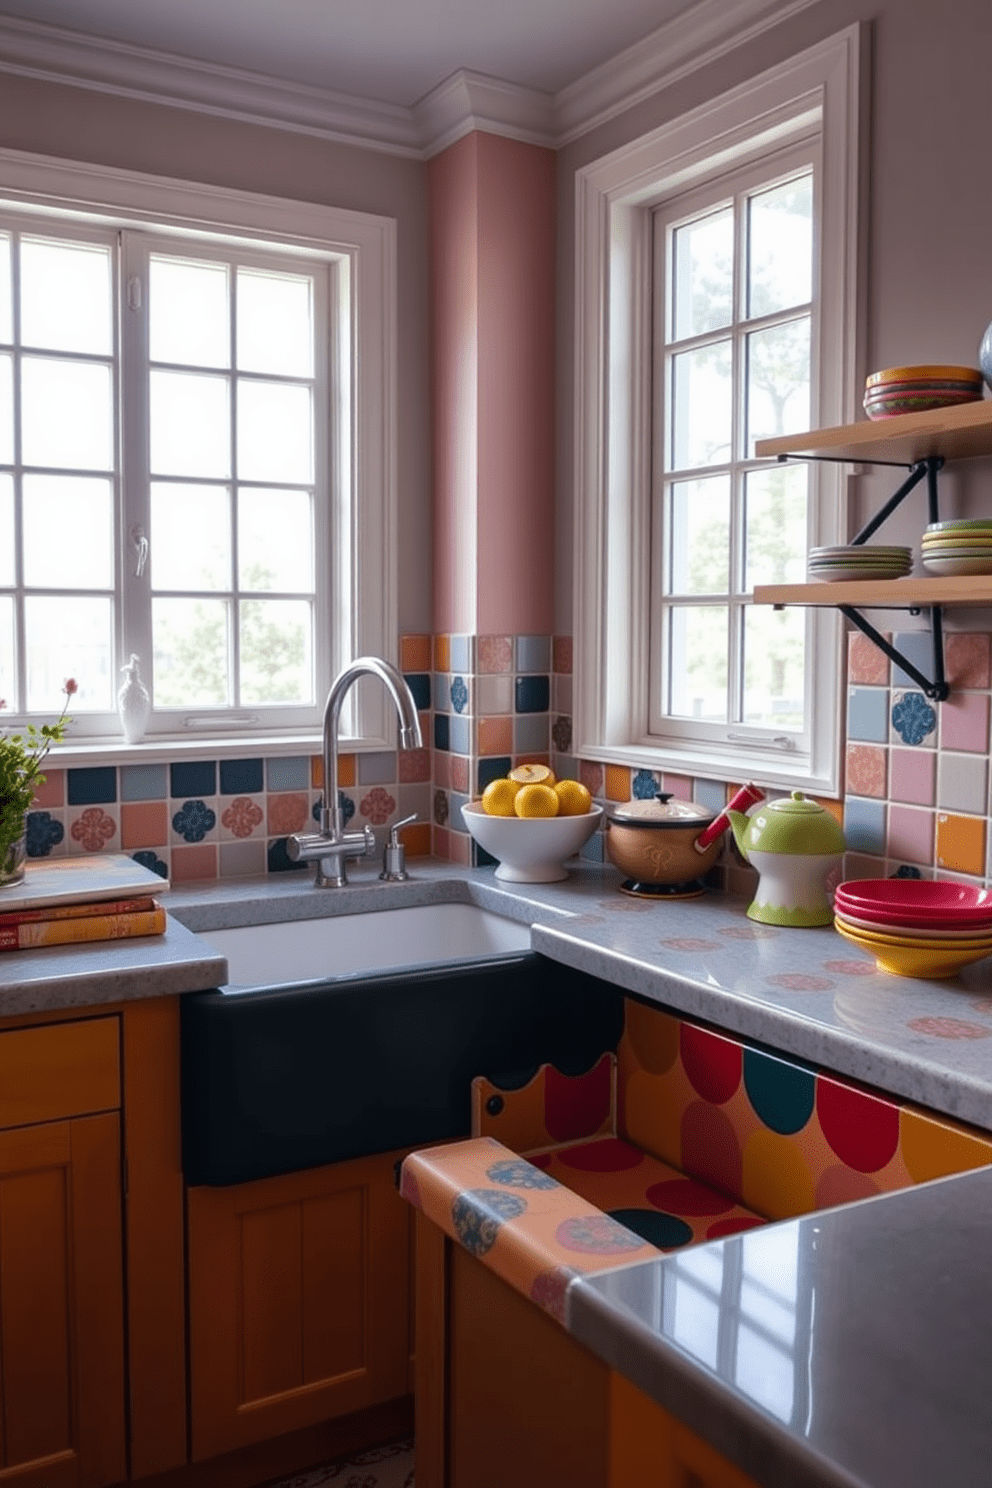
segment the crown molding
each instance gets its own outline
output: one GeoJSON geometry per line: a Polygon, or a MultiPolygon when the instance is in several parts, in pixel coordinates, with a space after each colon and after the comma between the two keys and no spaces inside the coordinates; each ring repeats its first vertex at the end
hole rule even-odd
{"type": "Polygon", "coordinates": [[[440,84],[415,105],[413,111],[424,155],[428,158],[447,148],[470,131],[481,130],[552,148],[557,144],[554,131],[554,99],[551,95],[504,82],[472,71],[460,70],[440,84]]]}
{"type": "Polygon", "coordinates": [[[424,153],[410,109],[280,80],[256,72],[199,61],[44,24],[1,17],[0,22],[0,73],[13,74],[266,126],[418,158],[424,153]]]}
{"type": "Polygon", "coordinates": [[[553,96],[466,70],[458,71],[409,108],[281,80],[257,72],[213,64],[32,21],[0,16],[0,74],[13,74],[265,126],[418,159],[428,159],[475,129],[553,148],[561,147],[809,6],[818,0],[736,0],[732,8],[723,0],[699,0],[692,8],[553,96]]]}
{"type": "Polygon", "coordinates": [[[736,0],[732,7],[724,0],[699,0],[692,8],[660,27],[647,38],[615,56],[557,93],[555,100],[555,145],[564,146],[785,20],[815,4],[818,0],[736,0]]]}

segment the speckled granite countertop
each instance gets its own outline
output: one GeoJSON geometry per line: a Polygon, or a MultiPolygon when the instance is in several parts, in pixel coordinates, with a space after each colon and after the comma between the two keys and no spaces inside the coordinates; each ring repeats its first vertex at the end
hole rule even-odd
{"type": "Polygon", "coordinates": [[[532,946],[542,953],[674,1009],[992,1131],[992,958],[977,963],[950,981],[915,980],[875,972],[873,961],[829,929],[787,929],[756,925],[745,917],[746,901],[716,895],[662,903],[631,898],[618,892],[620,874],[610,866],[571,864],[567,881],[546,885],[511,885],[496,879],[492,869],[467,870],[418,858],[404,884],[381,884],[373,861],[352,868],[352,882],[343,890],[316,891],[303,873],[189,886],[162,896],[171,916],[165,938],[13,953],[0,957],[0,1013],[18,1013],[203,989],[226,981],[226,962],[209,949],[209,929],[440,902],[467,902],[533,925],[532,946]]]}
{"type": "Polygon", "coordinates": [[[987,1488],[992,1479],[992,1417],[988,1389],[992,1363],[992,1275],[988,1263],[992,1208],[992,1169],[988,1168],[775,1225],[571,1283],[566,1300],[567,1326],[582,1342],[766,1488],[987,1488]]]}

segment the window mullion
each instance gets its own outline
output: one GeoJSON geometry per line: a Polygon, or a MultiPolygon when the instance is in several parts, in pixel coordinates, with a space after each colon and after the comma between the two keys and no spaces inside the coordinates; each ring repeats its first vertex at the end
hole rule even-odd
{"type": "Polygon", "coordinates": [[[119,318],[118,416],[120,423],[120,462],[117,505],[119,526],[117,575],[119,666],[132,654],[140,656],[145,683],[150,686],[153,676],[150,572],[150,436],[148,310],[148,249],[140,234],[124,230],[120,235],[118,312],[119,318]],[[126,399],[119,394],[121,388],[128,390],[126,399]]]}

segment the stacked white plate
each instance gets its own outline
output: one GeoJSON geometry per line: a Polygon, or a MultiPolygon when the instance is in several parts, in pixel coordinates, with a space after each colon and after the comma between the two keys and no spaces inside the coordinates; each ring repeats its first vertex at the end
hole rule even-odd
{"type": "Polygon", "coordinates": [[[909,574],[912,567],[912,551],[910,547],[860,544],[814,547],[808,555],[808,576],[813,580],[830,582],[895,579],[909,574]]]}
{"type": "Polygon", "coordinates": [[[923,565],[929,572],[944,576],[977,575],[992,574],[992,520],[975,519],[932,523],[927,527],[921,541],[921,554],[923,565]]]}

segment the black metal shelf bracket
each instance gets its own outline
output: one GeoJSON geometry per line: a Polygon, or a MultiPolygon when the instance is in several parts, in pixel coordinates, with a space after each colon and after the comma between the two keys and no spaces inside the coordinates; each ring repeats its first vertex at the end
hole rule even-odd
{"type": "MultiPolygon", "coordinates": [[[[848,605],[839,604],[836,608],[864,634],[905,673],[914,680],[928,698],[935,701],[945,701],[950,692],[945,673],[941,605],[930,606],[930,628],[933,663],[933,680],[929,679],[876,629],[859,611],[848,605]]],[[[909,474],[889,499],[852,540],[851,546],[865,543],[921,481],[927,481],[928,520],[931,524],[939,521],[938,486],[937,477],[945,462],[943,456],[928,456],[909,466],[909,474]]],[[[835,463],[851,463],[850,457],[796,455],[797,459],[815,459],[835,463]]],[[[894,462],[866,460],[854,463],[890,465],[894,462]]],[[[919,613],[919,606],[905,606],[912,613],[919,613]]],[[[787,460],[791,456],[779,455],[779,461],[787,460]]]]}

